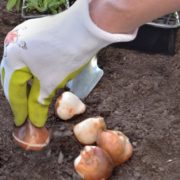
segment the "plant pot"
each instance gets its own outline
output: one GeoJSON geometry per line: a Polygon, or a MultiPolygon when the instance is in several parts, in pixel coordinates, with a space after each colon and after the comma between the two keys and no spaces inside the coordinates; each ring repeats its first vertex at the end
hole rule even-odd
{"type": "Polygon", "coordinates": [[[173,55],[175,54],[176,34],[178,29],[176,28],[168,28],[168,29],[156,27],[148,25],[143,25],[145,26],[140,27],[136,38],[135,40],[129,42],[119,43],[112,44],[113,47],[118,48],[126,49],[135,50],[146,53],[153,54],[159,53],[162,54],[169,55],[173,55]]]}
{"type": "MultiPolygon", "coordinates": [[[[28,19],[42,17],[50,15],[53,15],[47,12],[45,12],[41,13],[35,10],[31,11],[32,12],[28,11],[28,9],[27,4],[28,0],[23,0],[22,4],[21,13],[21,17],[24,19],[28,19]]],[[[63,6],[61,6],[62,11],[68,8],[69,8],[70,5],[69,0],[66,0],[66,4],[63,6]]]]}
{"type": "Polygon", "coordinates": [[[135,40],[130,42],[120,43],[113,44],[114,47],[121,48],[131,49],[141,51],[147,53],[153,54],[155,53],[159,53],[167,55],[174,55],[175,53],[176,35],[177,31],[180,26],[180,20],[179,15],[176,11],[175,13],[170,14],[157,19],[140,27],[137,36],[135,40]]]}

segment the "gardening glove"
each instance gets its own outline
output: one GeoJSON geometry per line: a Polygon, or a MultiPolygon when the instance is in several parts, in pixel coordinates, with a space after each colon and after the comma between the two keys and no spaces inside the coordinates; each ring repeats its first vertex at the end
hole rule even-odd
{"type": "Polygon", "coordinates": [[[5,94],[9,102],[14,114],[16,126],[21,126],[25,121],[28,115],[28,118],[35,127],[43,127],[47,119],[48,111],[49,106],[57,88],[63,88],[70,79],[74,78],[100,49],[112,43],[117,42],[132,41],[136,36],[137,30],[132,34],[112,34],[104,31],[97,27],[92,21],[89,14],[89,0],[77,0],[69,9],[56,15],[35,19],[28,20],[14,28],[7,36],[4,43],[4,55],[1,64],[1,79],[5,94]],[[29,94],[27,91],[27,82],[31,80],[31,88],[29,94]]]}

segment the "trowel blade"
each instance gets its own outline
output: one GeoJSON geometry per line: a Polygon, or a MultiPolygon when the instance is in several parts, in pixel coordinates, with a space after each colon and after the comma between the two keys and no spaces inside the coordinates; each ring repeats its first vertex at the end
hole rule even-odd
{"type": "Polygon", "coordinates": [[[91,59],[91,60],[87,65],[77,77],[68,82],[66,86],[70,89],[70,91],[76,95],[81,99],[83,99],[87,97],[97,84],[100,80],[102,77],[104,73],[104,71],[98,67],[97,62],[97,58],[96,56],[91,59]]]}

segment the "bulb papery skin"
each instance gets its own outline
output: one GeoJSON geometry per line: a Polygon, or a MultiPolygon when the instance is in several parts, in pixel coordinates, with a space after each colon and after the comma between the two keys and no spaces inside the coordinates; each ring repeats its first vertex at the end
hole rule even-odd
{"type": "Polygon", "coordinates": [[[111,176],[113,169],[113,164],[112,160],[108,154],[102,149],[100,147],[94,146],[85,146],[83,150],[81,152],[79,156],[75,159],[74,164],[75,169],[82,179],[87,180],[106,180],[111,176]]]}
{"type": "Polygon", "coordinates": [[[68,91],[65,92],[60,95],[59,99],[58,97],[55,104],[55,111],[58,117],[63,120],[68,120],[72,118],[73,116],[84,113],[86,109],[86,105],[74,94],[68,91]]]}
{"type": "Polygon", "coordinates": [[[103,149],[109,154],[112,159],[114,163],[114,166],[116,166],[120,165],[126,161],[131,157],[133,152],[133,148],[129,140],[129,138],[120,131],[108,130],[100,132],[99,131],[97,138],[97,145],[103,149]]]}
{"type": "Polygon", "coordinates": [[[80,143],[86,145],[90,145],[95,143],[97,138],[98,132],[106,129],[106,125],[103,117],[98,116],[98,117],[89,118],[84,120],[74,126],[73,131],[76,137],[80,143]]]}
{"type": "Polygon", "coordinates": [[[27,151],[40,151],[46,147],[49,144],[51,136],[51,132],[50,131],[45,128],[47,127],[39,128],[35,127],[29,120],[27,120],[24,125],[23,125],[19,127],[15,127],[12,134],[13,136],[14,141],[23,149],[27,151]]]}

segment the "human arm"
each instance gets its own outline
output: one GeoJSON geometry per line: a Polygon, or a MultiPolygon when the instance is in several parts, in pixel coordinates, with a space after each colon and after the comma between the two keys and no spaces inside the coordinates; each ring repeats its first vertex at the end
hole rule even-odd
{"type": "Polygon", "coordinates": [[[109,32],[116,33],[128,33],[133,31],[138,27],[157,18],[169,13],[180,10],[180,1],[178,0],[93,0],[90,4],[90,14],[93,21],[101,28],[109,32]]]}

